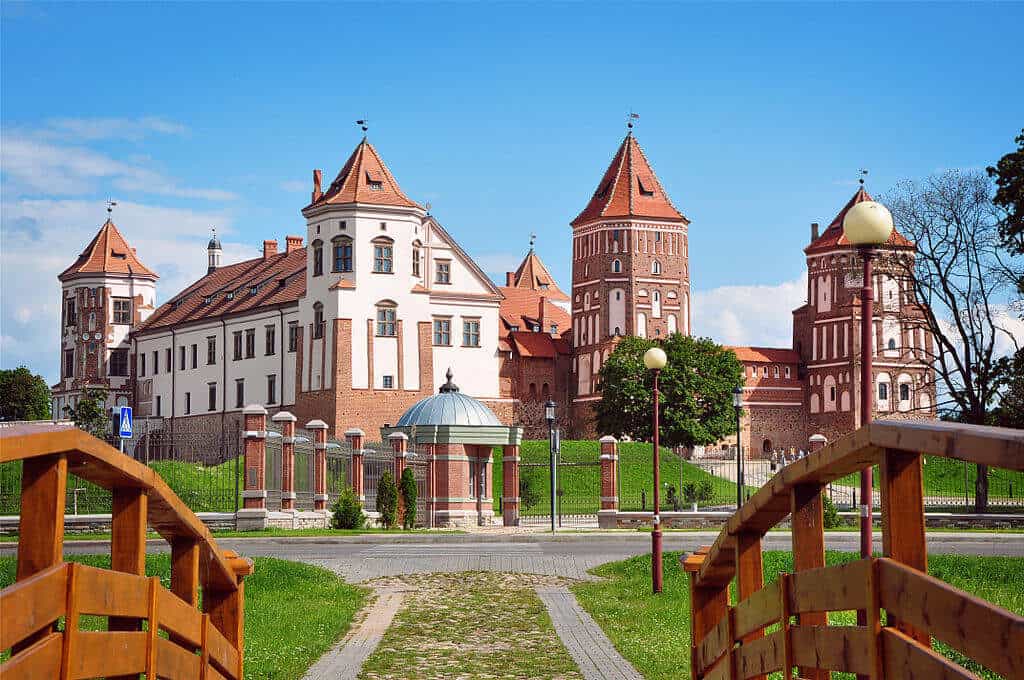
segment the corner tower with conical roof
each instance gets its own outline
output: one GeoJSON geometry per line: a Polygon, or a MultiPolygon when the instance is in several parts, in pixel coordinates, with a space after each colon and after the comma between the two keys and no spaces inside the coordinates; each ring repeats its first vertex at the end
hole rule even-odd
{"type": "Polygon", "coordinates": [[[675,332],[690,333],[690,288],[688,258],[688,220],[673,204],[631,130],[620,145],[586,207],[571,223],[573,231],[572,264],[572,331],[575,405],[600,399],[597,393],[597,374],[620,336],[631,335],[654,338],[665,337],[675,332]]]}
{"type": "Polygon", "coordinates": [[[157,274],[144,265],[109,217],[74,263],[58,275],[62,288],[62,300],[60,381],[52,387],[54,417],[61,418],[74,408],[85,388],[101,388],[108,391],[108,407],[133,404],[133,374],[129,332],[154,312],[157,274]]]}

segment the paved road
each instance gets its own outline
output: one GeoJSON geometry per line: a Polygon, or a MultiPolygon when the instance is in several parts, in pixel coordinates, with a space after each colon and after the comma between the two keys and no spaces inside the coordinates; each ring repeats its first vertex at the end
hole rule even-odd
{"type": "MultiPolygon", "coordinates": [[[[343,537],[320,537],[219,539],[219,545],[248,556],[272,556],[325,566],[352,582],[399,574],[483,570],[550,574],[573,578],[586,578],[588,569],[603,563],[622,559],[650,551],[650,535],[646,533],[580,533],[552,535],[543,534],[452,534],[374,535],[343,537]]],[[[947,533],[928,534],[929,552],[935,554],[963,554],[1024,556],[1024,534],[947,533]]],[[[691,551],[714,541],[717,532],[680,532],[665,534],[665,550],[691,551]]],[[[827,533],[826,544],[829,549],[856,551],[858,544],[858,534],[851,532],[827,533]]],[[[68,542],[66,552],[79,554],[106,552],[109,546],[101,542],[68,542]]],[[[789,533],[769,533],[765,541],[765,550],[787,550],[791,547],[789,533]]],[[[16,544],[0,544],[0,555],[13,555],[16,544]]],[[[150,551],[168,550],[164,541],[150,541],[150,551]]],[[[876,549],[881,550],[880,536],[876,533],[876,549]]]]}

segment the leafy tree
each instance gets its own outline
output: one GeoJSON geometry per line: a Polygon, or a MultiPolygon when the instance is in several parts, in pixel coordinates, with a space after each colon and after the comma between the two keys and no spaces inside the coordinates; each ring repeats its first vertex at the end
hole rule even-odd
{"type": "Polygon", "coordinates": [[[652,397],[653,375],[643,364],[643,353],[658,343],[666,353],[668,361],[659,378],[661,442],[667,446],[685,446],[710,445],[735,432],[735,414],[732,404],[732,390],[743,382],[741,365],[734,353],[706,338],[698,339],[676,333],[659,343],[648,339],[628,337],[621,341],[599,371],[603,397],[597,408],[597,423],[600,433],[646,441],[652,438],[652,397]]]}
{"type": "Polygon", "coordinates": [[[76,426],[98,438],[103,439],[108,438],[111,432],[111,421],[106,405],[108,395],[107,390],[100,388],[86,388],[78,399],[76,406],[70,410],[69,417],[75,422],[76,426]]]}
{"type": "Polygon", "coordinates": [[[408,530],[414,528],[416,519],[417,510],[416,506],[417,498],[417,487],[413,471],[410,467],[406,467],[402,473],[400,481],[400,489],[401,493],[403,510],[402,515],[402,521],[403,529],[408,530]]]}
{"type": "Polygon", "coordinates": [[[51,418],[51,395],[49,386],[41,375],[33,375],[27,367],[21,366],[15,369],[0,370],[0,420],[38,420],[51,418]]]}
{"type": "Polygon", "coordinates": [[[999,406],[996,410],[994,420],[996,425],[1024,430],[1024,349],[1019,349],[1012,358],[1010,357],[1003,358],[1003,366],[1005,373],[1005,383],[1006,387],[999,406]]]}
{"type": "Polygon", "coordinates": [[[366,517],[363,511],[361,503],[352,488],[346,486],[341,492],[331,508],[332,514],[332,527],[338,529],[362,529],[365,523],[366,517]]]}
{"type": "Polygon", "coordinates": [[[376,502],[376,510],[379,515],[379,521],[384,528],[390,529],[396,525],[398,505],[398,489],[391,471],[385,469],[378,482],[376,502]]]}
{"type": "MultiPolygon", "coordinates": [[[[1021,133],[1015,140],[1018,145],[1016,150],[1005,155],[999,160],[996,166],[987,168],[988,176],[995,178],[997,188],[992,202],[1006,211],[1006,215],[999,225],[999,234],[1006,249],[1013,255],[1024,255],[1024,128],[1021,133]]],[[[1020,292],[1024,293],[1024,271],[1017,270],[1015,274],[1020,292]]]]}

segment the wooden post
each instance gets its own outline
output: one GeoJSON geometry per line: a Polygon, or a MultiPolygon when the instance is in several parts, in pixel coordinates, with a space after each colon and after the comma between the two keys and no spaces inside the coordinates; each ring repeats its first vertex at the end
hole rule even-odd
{"type": "MultiPolygon", "coordinates": [[[[880,462],[881,480],[881,499],[883,546],[884,555],[927,574],[927,558],[924,511],[922,461],[920,454],[901,450],[885,449],[880,462]]],[[[923,645],[930,645],[930,636],[891,617],[888,622],[923,645]]]]}
{"type": "Polygon", "coordinates": [[[67,461],[65,455],[54,455],[25,459],[22,464],[21,507],[20,511],[16,579],[19,581],[61,562],[63,557],[64,514],[66,498],[67,461]]]}
{"type": "MultiPolygon", "coordinates": [[[[824,548],[823,503],[820,486],[814,484],[794,485],[791,498],[792,545],[794,572],[825,566],[824,548]]],[[[806,612],[798,615],[799,624],[803,626],[814,625],[827,625],[827,614],[823,612],[806,612]]],[[[808,680],[827,680],[830,674],[825,670],[800,667],[799,676],[808,680]]]]}
{"type": "Polygon", "coordinates": [[[235,566],[237,587],[235,590],[211,590],[204,586],[203,599],[203,611],[209,616],[209,621],[228,641],[238,652],[238,665],[237,678],[243,678],[244,638],[244,576],[251,572],[251,565],[246,564],[246,569],[239,572],[239,559],[234,551],[225,551],[224,556],[235,566]]]}
{"type": "Polygon", "coordinates": [[[693,676],[697,677],[697,650],[705,637],[718,623],[724,616],[728,616],[728,587],[701,587],[696,584],[697,575],[711,547],[703,546],[695,553],[686,558],[683,564],[684,570],[688,573],[691,602],[691,669],[693,676]]]}
{"type": "Polygon", "coordinates": [[[176,538],[171,544],[171,577],[170,590],[181,599],[192,607],[198,607],[200,544],[197,539],[185,538],[176,538]]]}
{"type": "MultiPolygon", "coordinates": [[[[145,576],[146,540],[148,498],[143,488],[113,488],[112,495],[111,557],[111,566],[112,570],[145,576]]],[[[142,619],[119,617],[108,617],[108,631],[135,631],[142,630],[142,619]]],[[[134,680],[134,676],[118,676],[126,680],[130,677],[134,680]]]]}
{"type": "MultiPolygon", "coordinates": [[[[752,532],[741,532],[737,534],[736,563],[738,602],[745,600],[761,589],[764,585],[762,552],[761,543],[762,535],[752,532]]],[[[743,637],[742,643],[748,643],[763,637],[763,631],[756,631],[743,637]]],[[[764,680],[767,676],[760,674],[751,677],[757,680],[764,680]]]]}
{"type": "Polygon", "coordinates": [[[790,633],[792,616],[789,597],[791,588],[791,575],[786,573],[779,573],[781,606],[780,628],[783,638],[783,680],[792,680],[793,656],[791,635],[790,633]]]}

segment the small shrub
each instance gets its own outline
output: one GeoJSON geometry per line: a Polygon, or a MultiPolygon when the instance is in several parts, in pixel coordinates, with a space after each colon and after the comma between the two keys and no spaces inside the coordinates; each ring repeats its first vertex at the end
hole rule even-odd
{"type": "Polygon", "coordinates": [[[536,483],[529,477],[521,476],[519,482],[519,491],[521,507],[526,508],[530,508],[539,505],[542,499],[542,491],[536,483]]]}
{"type": "Polygon", "coordinates": [[[836,507],[832,501],[828,496],[823,496],[823,523],[825,528],[828,529],[836,528],[842,526],[842,521],[840,518],[836,507]]]}
{"type": "Polygon", "coordinates": [[[417,510],[416,506],[417,498],[417,488],[414,476],[413,471],[410,467],[406,467],[401,474],[400,487],[403,508],[402,517],[402,523],[403,529],[409,530],[415,527],[417,510]]]}
{"type": "Polygon", "coordinates": [[[673,511],[680,511],[682,508],[682,502],[681,498],[677,494],[675,485],[669,485],[667,489],[667,494],[666,501],[673,511]]]}
{"type": "Polygon", "coordinates": [[[365,526],[366,516],[363,511],[360,501],[351,487],[345,487],[331,508],[332,514],[332,527],[336,529],[361,529],[365,526]]]}
{"type": "Polygon", "coordinates": [[[690,505],[696,504],[704,504],[712,500],[714,495],[711,481],[707,479],[703,479],[697,482],[690,481],[685,483],[682,487],[683,500],[690,505]]]}
{"type": "Polygon", "coordinates": [[[392,472],[385,469],[378,482],[376,505],[376,510],[379,514],[379,520],[382,527],[389,529],[396,525],[398,504],[398,490],[392,472]]]}

